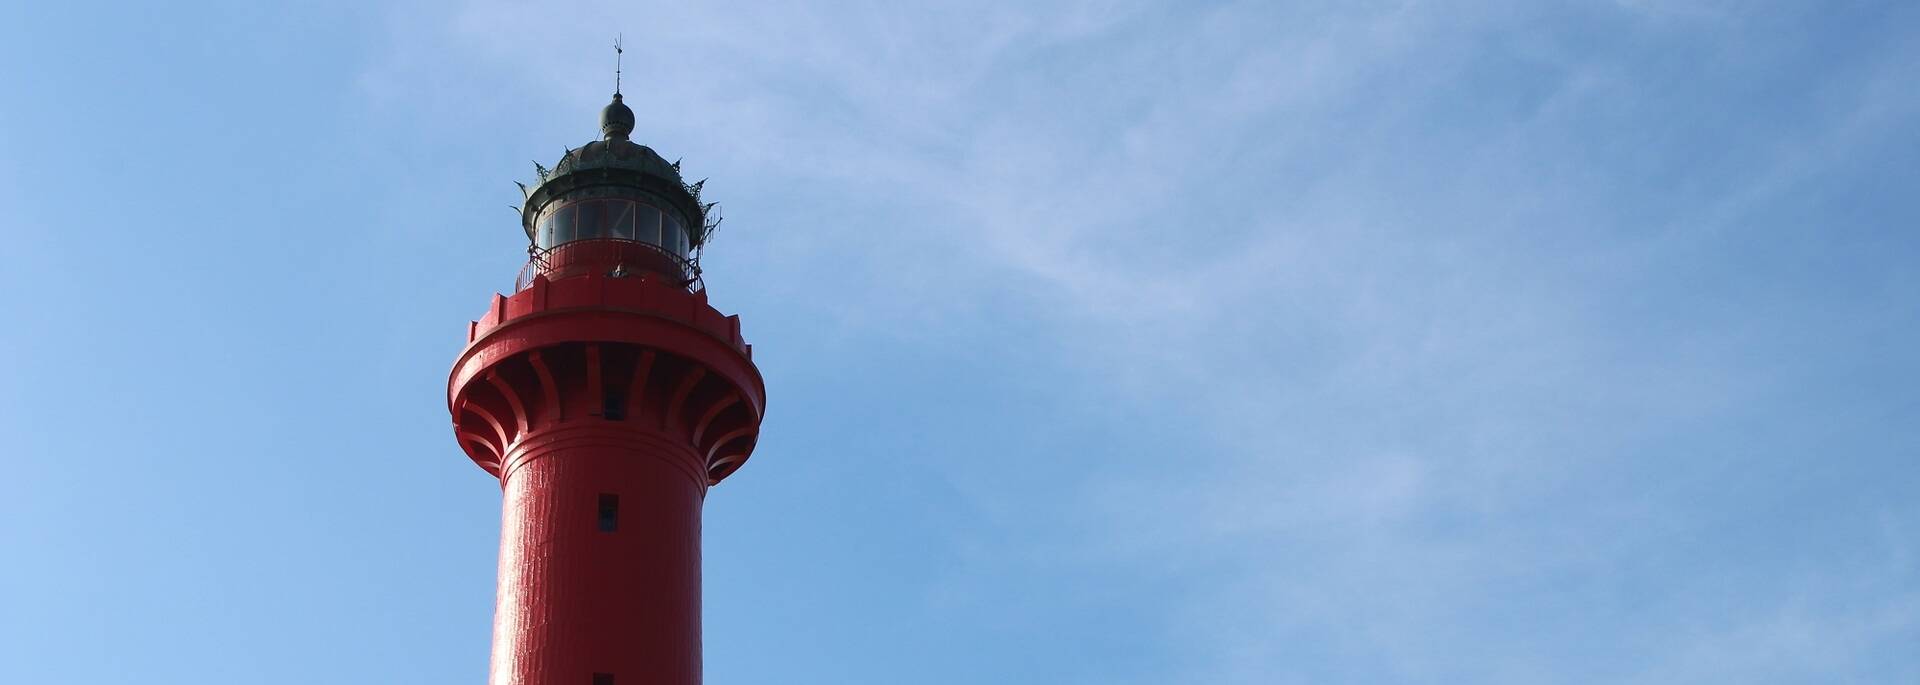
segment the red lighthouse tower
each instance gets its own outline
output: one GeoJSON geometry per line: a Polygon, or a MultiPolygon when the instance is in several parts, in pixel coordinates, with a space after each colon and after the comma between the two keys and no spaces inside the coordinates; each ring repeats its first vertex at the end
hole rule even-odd
{"type": "Polygon", "coordinates": [[[495,295],[485,316],[469,324],[467,344],[452,369],[448,399],[455,435],[468,456],[502,483],[503,519],[490,680],[491,685],[687,685],[701,682],[700,519],[706,491],[741,466],[756,444],[765,391],[737,319],[708,306],[697,258],[714,224],[713,205],[701,203],[699,183],[686,184],[677,165],[629,139],[635,117],[617,92],[601,116],[602,139],[567,151],[551,171],[540,166],[537,186],[526,188],[522,217],[531,255],[510,296],[495,295]]]}

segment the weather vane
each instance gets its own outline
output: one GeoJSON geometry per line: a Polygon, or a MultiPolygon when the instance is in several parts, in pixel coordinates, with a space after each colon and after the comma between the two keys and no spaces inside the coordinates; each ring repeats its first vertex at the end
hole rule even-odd
{"type": "Polygon", "coordinates": [[[623,54],[622,35],[617,33],[614,45],[616,53],[616,90],[615,94],[619,95],[621,91],[621,70],[623,54]]]}

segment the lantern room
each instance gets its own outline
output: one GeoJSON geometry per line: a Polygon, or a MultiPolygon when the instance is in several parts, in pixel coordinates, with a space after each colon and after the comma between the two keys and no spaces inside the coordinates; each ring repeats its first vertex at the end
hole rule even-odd
{"type": "Polygon", "coordinates": [[[537,163],[538,183],[532,187],[521,185],[526,201],[520,208],[529,243],[530,260],[515,288],[524,288],[534,276],[558,277],[598,271],[606,275],[665,278],[698,290],[698,250],[718,220],[714,204],[700,202],[701,183],[687,184],[680,175],[677,163],[669,163],[649,147],[629,141],[634,116],[617,93],[600,117],[603,139],[567,150],[551,170],[537,163]]]}

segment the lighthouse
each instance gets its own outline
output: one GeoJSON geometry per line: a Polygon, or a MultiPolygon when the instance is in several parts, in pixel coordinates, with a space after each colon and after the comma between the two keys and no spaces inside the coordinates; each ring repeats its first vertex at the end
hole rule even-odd
{"type": "Polygon", "coordinates": [[[567,150],[551,168],[536,164],[537,178],[522,187],[521,221],[530,255],[510,294],[493,296],[484,315],[467,325],[466,342],[451,370],[447,400],[456,439],[469,458],[499,481],[503,494],[498,580],[489,681],[493,685],[687,685],[701,682],[701,510],[708,491],[741,467],[755,448],[765,400],[765,388],[737,319],[710,307],[698,259],[717,221],[715,207],[701,199],[701,183],[686,183],[678,165],[630,139],[636,118],[617,90],[601,114],[601,138],[567,150]]]}

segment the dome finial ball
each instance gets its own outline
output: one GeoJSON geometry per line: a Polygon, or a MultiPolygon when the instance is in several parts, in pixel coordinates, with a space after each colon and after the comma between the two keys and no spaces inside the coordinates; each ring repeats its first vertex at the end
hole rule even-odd
{"type": "Polygon", "coordinates": [[[603,109],[600,120],[603,137],[607,141],[622,140],[627,140],[634,128],[635,121],[633,111],[623,103],[621,94],[617,93],[613,95],[612,102],[603,109]]]}

